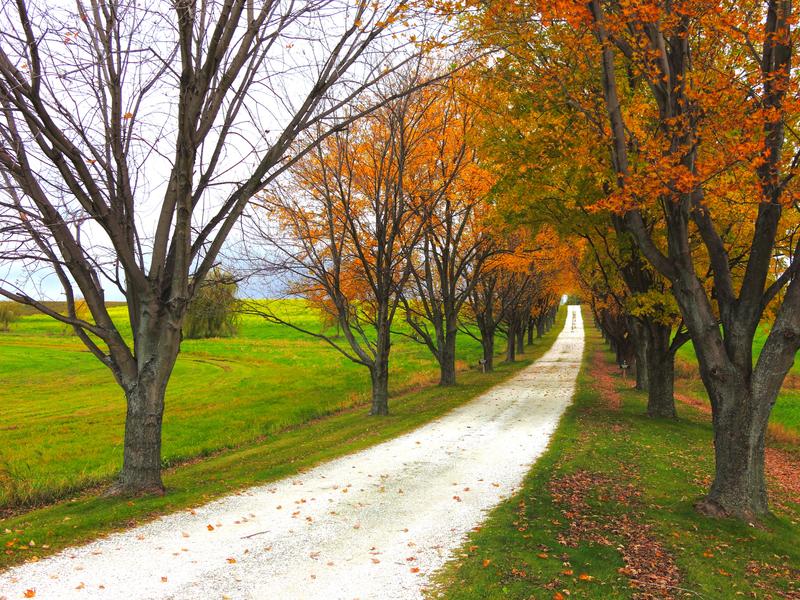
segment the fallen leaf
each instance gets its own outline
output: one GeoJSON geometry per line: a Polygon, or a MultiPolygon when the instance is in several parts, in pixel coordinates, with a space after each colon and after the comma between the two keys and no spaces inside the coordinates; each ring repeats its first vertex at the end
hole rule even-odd
{"type": "Polygon", "coordinates": [[[483,567],[485,568],[489,566],[491,564],[492,560],[490,559],[484,559],[482,563],[483,567]]]}
{"type": "Polygon", "coordinates": [[[417,567],[411,567],[410,570],[411,573],[417,573],[421,570],[417,567]]]}
{"type": "Polygon", "coordinates": [[[566,569],[562,571],[561,574],[567,576],[572,576],[574,573],[575,572],[571,569],[566,569]]]}
{"type": "Polygon", "coordinates": [[[164,583],[165,583],[169,580],[168,579],[166,576],[162,576],[161,578],[161,582],[164,583]]]}
{"type": "Polygon", "coordinates": [[[32,589],[28,589],[24,591],[23,596],[26,598],[32,598],[36,596],[36,590],[37,589],[33,588],[32,589]]]}
{"type": "Polygon", "coordinates": [[[226,559],[226,561],[231,564],[233,564],[237,562],[235,558],[230,557],[226,559]]]}
{"type": "Polygon", "coordinates": [[[593,577],[585,573],[583,573],[579,575],[579,579],[583,581],[590,581],[594,579],[593,577]]]}
{"type": "Polygon", "coordinates": [[[207,525],[207,530],[209,531],[213,531],[215,527],[210,524],[207,525]]]}
{"type": "Polygon", "coordinates": [[[376,558],[373,558],[371,559],[373,564],[377,564],[380,563],[380,560],[376,558]]]}

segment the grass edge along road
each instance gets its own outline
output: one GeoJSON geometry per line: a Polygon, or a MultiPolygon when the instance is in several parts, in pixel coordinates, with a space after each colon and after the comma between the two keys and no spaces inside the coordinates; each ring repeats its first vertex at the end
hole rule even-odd
{"type": "Polygon", "coordinates": [[[494,373],[485,374],[472,370],[460,373],[460,383],[453,387],[430,386],[421,390],[392,397],[390,417],[371,418],[366,415],[366,404],[288,430],[264,440],[167,470],[164,474],[167,495],[129,499],[109,498],[95,492],[85,494],[19,515],[0,520],[0,570],[29,560],[38,560],[66,547],[88,541],[109,533],[141,524],[158,516],[186,509],[247,488],[286,477],[320,463],[376,444],[404,433],[443,415],[450,410],[471,400],[495,385],[507,379],[545,353],[563,328],[566,312],[562,306],[553,329],[526,348],[524,359],[512,364],[499,363],[494,373]]]}
{"type": "Polygon", "coordinates": [[[646,394],[631,389],[631,378],[623,382],[597,331],[587,326],[585,355],[573,404],[566,411],[546,453],[535,463],[519,492],[495,509],[436,578],[430,597],[452,600],[593,598],[598,599],[629,598],[800,598],[800,499],[771,479],[770,500],[775,514],[752,526],[733,520],[712,520],[696,514],[692,505],[707,490],[713,470],[711,417],[689,406],[679,403],[679,420],[651,420],[645,416],[646,394]]]}

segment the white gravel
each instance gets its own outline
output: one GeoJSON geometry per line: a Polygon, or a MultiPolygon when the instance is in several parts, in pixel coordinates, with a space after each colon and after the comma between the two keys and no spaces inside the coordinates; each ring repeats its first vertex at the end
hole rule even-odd
{"type": "Polygon", "coordinates": [[[195,509],[170,515],[143,526],[0,573],[0,598],[21,599],[26,589],[36,589],[36,599],[254,598],[259,599],[420,599],[432,573],[462,544],[467,533],[482,522],[487,511],[514,492],[535,459],[543,452],[562,412],[571,400],[583,350],[583,327],[579,308],[570,306],[565,327],[550,350],[541,359],[504,384],[498,385],[473,401],[408,434],[360,452],[324,464],[301,475],[251,489],[195,509]]]}

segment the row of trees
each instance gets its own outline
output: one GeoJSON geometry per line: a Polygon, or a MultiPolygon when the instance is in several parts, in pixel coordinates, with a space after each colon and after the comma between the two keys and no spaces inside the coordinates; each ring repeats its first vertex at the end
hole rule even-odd
{"type": "Polygon", "coordinates": [[[161,432],[165,390],[179,351],[186,309],[195,292],[218,261],[219,253],[251,199],[321,142],[389,99],[366,94],[385,79],[448,43],[444,29],[422,5],[412,1],[316,0],[306,2],[181,0],[157,6],[113,0],[66,5],[20,0],[0,6],[0,263],[0,297],[31,306],[72,328],[91,353],[109,369],[127,397],[123,459],[117,491],[128,493],[161,491],[161,432]],[[62,315],[40,300],[29,280],[44,272],[61,286],[68,309],[62,315]],[[124,335],[109,314],[105,291],[109,287],[126,299],[132,336],[124,335]],[[83,317],[74,310],[78,301],[85,302],[90,316],[83,317]]]}
{"type": "Polygon", "coordinates": [[[752,518],[768,511],[764,471],[765,434],[770,411],[800,344],[800,288],[796,173],[800,162],[795,126],[800,112],[797,75],[793,68],[797,19],[789,0],[732,2],[696,1],[560,0],[556,2],[477,2],[470,36],[480,36],[489,47],[500,47],[487,113],[495,106],[510,107],[510,119],[497,115],[493,142],[504,182],[515,198],[506,211],[522,222],[549,222],[585,243],[585,255],[575,265],[598,322],[621,353],[635,355],[640,366],[639,384],[650,388],[649,413],[672,416],[672,365],[676,348],[691,336],[712,408],[716,470],[710,491],[699,507],[704,512],[752,518]],[[773,323],[761,352],[753,347],[755,332],[765,318],[773,323]]]}
{"type": "Polygon", "coordinates": [[[335,321],[340,338],[306,328],[254,303],[251,311],[325,340],[349,359],[369,369],[372,385],[372,415],[387,414],[391,335],[405,335],[427,347],[439,365],[441,386],[456,384],[456,339],[460,330],[480,340],[484,348],[483,366],[487,371],[493,368],[495,335],[499,329],[508,336],[508,361],[523,349],[525,331],[543,332],[560,300],[554,263],[543,258],[543,249],[551,250],[556,239],[540,239],[541,249],[531,245],[528,231],[512,231],[496,220],[491,199],[493,179],[481,165],[474,143],[477,126],[477,112],[451,78],[382,104],[379,110],[319,143],[268,193],[262,194],[252,221],[257,224],[251,246],[265,248],[259,259],[269,276],[284,276],[289,293],[305,298],[335,321]]]}
{"type": "Polygon", "coordinates": [[[185,322],[190,302],[219,263],[220,252],[255,197],[262,216],[270,213],[288,239],[283,266],[295,271],[297,290],[335,316],[346,339],[348,356],[370,368],[375,386],[374,413],[385,414],[391,322],[399,309],[419,338],[433,348],[442,367],[442,383],[452,383],[456,319],[479,287],[477,281],[496,245],[483,230],[486,184],[464,136],[474,118],[455,104],[453,91],[415,93],[472,60],[449,44],[454,31],[430,1],[313,0],[306,2],[183,0],[156,6],[112,0],[67,5],[18,0],[0,8],[0,297],[32,307],[71,328],[95,358],[107,366],[127,398],[123,464],[116,491],[123,493],[161,492],[161,434],[165,393],[186,329],[206,330],[216,317],[207,310],[198,322],[185,322]],[[125,298],[132,335],[125,335],[108,313],[107,290],[125,298]],[[59,313],[35,291],[40,278],[56,281],[63,291],[67,309],[59,313]]]}

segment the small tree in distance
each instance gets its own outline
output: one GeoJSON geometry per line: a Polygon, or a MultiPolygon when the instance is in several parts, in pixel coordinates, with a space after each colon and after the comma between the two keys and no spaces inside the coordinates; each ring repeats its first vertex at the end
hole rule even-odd
{"type": "Polygon", "coordinates": [[[239,318],[237,293],[238,285],[234,276],[220,267],[216,267],[210,271],[190,302],[184,322],[183,333],[185,338],[195,339],[233,336],[236,332],[239,318]]]}
{"type": "Polygon", "coordinates": [[[10,330],[10,324],[18,318],[18,314],[16,310],[16,306],[10,302],[0,302],[0,331],[6,332],[10,330]]]}

